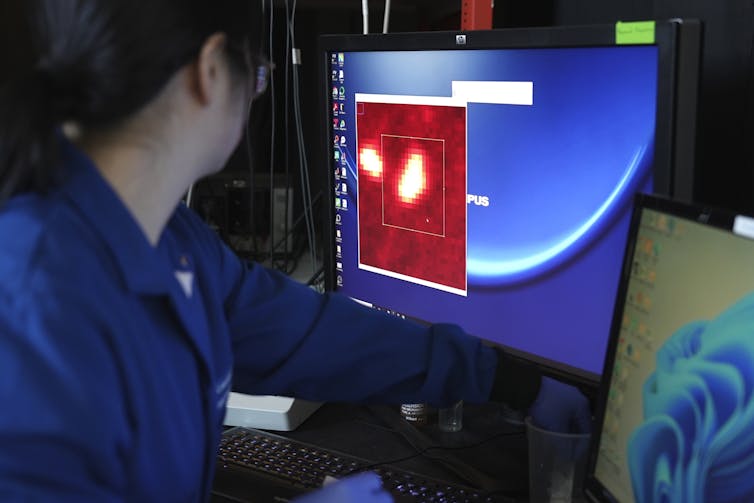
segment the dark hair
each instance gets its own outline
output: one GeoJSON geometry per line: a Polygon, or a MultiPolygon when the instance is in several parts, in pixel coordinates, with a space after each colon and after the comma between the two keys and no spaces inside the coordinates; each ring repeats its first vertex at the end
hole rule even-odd
{"type": "Polygon", "coordinates": [[[224,32],[234,47],[246,45],[251,52],[256,52],[254,30],[258,17],[253,0],[2,0],[0,7],[0,141],[0,203],[20,192],[46,190],[56,179],[58,131],[62,123],[72,120],[85,128],[111,125],[128,116],[154,98],[175,72],[193,59],[208,36],[216,32],[224,32]]]}

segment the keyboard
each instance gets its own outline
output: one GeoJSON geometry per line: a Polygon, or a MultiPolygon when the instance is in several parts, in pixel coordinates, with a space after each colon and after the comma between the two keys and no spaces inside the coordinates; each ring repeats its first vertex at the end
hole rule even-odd
{"type": "Polygon", "coordinates": [[[340,478],[366,470],[373,471],[381,477],[384,489],[391,494],[395,502],[459,503],[464,502],[488,502],[503,501],[478,490],[430,478],[388,465],[374,466],[373,462],[262,431],[238,426],[226,431],[223,435],[218,455],[214,495],[225,495],[234,501],[265,502],[281,502],[321,487],[326,477],[340,478]]]}

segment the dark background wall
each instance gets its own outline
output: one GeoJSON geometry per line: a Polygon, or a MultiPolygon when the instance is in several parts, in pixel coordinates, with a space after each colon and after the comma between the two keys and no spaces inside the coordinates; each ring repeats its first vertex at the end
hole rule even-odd
{"type": "Polygon", "coordinates": [[[695,181],[695,198],[699,201],[754,213],[754,2],[746,0],[535,0],[528,2],[509,1],[497,2],[494,14],[495,27],[539,26],[605,23],[651,19],[692,18],[701,20],[704,28],[698,110],[697,161],[695,181]]]}
{"type": "MultiPolygon", "coordinates": [[[[698,112],[697,160],[694,195],[697,201],[754,213],[754,20],[754,0],[496,0],[493,21],[493,28],[586,24],[681,17],[702,20],[704,28],[698,112]]],[[[269,174],[289,173],[289,183],[295,187],[294,214],[298,216],[301,210],[298,157],[294,139],[290,132],[291,109],[284,101],[285,73],[282,67],[284,59],[285,2],[276,0],[273,46],[276,61],[274,105],[270,94],[253,106],[253,143],[251,163],[243,148],[239,150],[224,172],[236,177],[249,175],[249,165],[263,186],[269,185],[269,174]],[[271,115],[272,105],[275,109],[276,142],[272,150],[270,143],[271,115]]],[[[301,86],[301,101],[305,141],[314,193],[325,192],[326,174],[317,156],[323,120],[319,117],[316,53],[318,35],[328,33],[361,33],[361,2],[354,0],[298,0],[296,30],[297,46],[302,49],[301,86]]],[[[461,0],[392,0],[391,31],[457,30],[460,26],[461,0]]],[[[370,0],[370,32],[381,32],[383,0],[370,0]]],[[[259,207],[257,213],[267,220],[270,214],[259,207]]]]}
{"type": "Polygon", "coordinates": [[[703,22],[704,28],[702,56],[703,60],[698,111],[697,164],[695,196],[699,201],[730,207],[751,212],[754,208],[754,72],[754,3],[750,0],[622,0],[614,3],[597,0],[554,0],[551,20],[556,24],[576,24],[610,22],[618,20],[663,19],[676,17],[695,18],[703,22]]]}

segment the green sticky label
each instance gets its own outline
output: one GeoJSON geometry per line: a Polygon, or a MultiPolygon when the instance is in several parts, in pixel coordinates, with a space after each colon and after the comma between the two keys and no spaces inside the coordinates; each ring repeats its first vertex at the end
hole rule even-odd
{"type": "Polygon", "coordinates": [[[617,45],[626,44],[655,44],[655,21],[627,22],[619,22],[616,23],[615,36],[615,42],[617,45]]]}

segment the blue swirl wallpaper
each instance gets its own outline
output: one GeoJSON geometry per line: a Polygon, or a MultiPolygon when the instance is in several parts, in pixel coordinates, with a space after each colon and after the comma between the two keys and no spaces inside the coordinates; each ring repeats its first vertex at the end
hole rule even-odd
{"type": "Polygon", "coordinates": [[[645,382],[643,388],[643,422],[629,438],[628,458],[634,494],[638,502],[754,502],[754,398],[754,293],[748,295],[714,319],[687,324],[674,333],[657,352],[656,369],[645,382]]]}
{"type": "Polygon", "coordinates": [[[617,46],[605,47],[444,51],[346,52],[341,59],[333,57],[333,102],[339,112],[334,165],[345,188],[339,196],[348,208],[338,211],[340,292],[423,320],[455,322],[474,335],[596,375],[601,374],[634,192],[652,192],[657,81],[657,48],[653,46],[617,46]],[[467,206],[467,293],[462,296],[358,268],[358,169],[355,94],[450,97],[452,81],[521,81],[533,83],[533,102],[531,106],[467,103],[467,195],[475,196],[467,206]]]}

